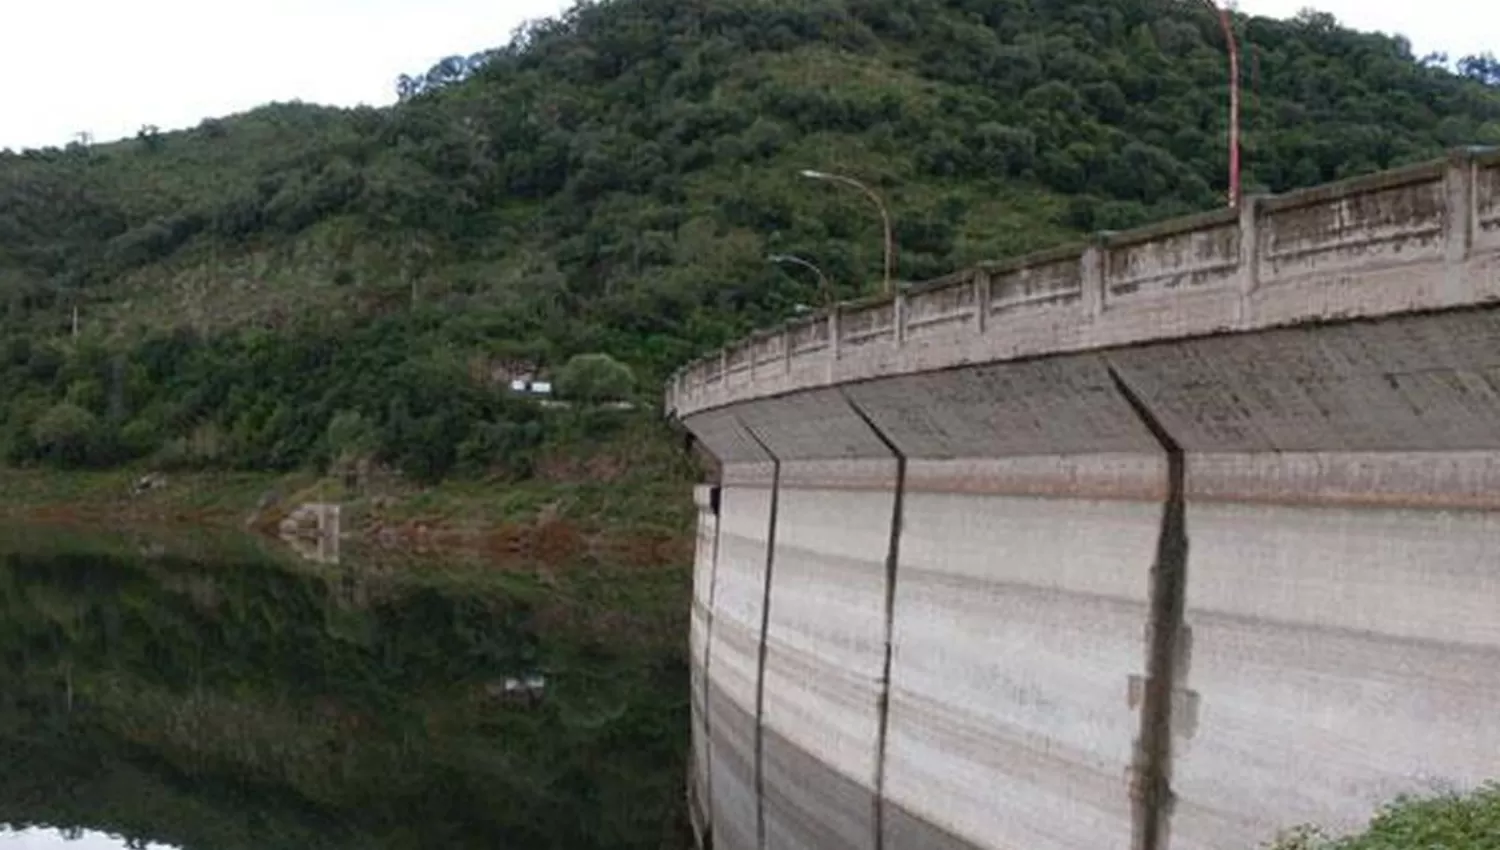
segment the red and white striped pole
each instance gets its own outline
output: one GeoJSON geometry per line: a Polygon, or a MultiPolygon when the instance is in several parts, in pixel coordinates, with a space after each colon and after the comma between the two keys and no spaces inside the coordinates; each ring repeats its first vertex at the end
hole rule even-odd
{"type": "Polygon", "coordinates": [[[1230,117],[1229,140],[1229,186],[1228,203],[1230,207],[1238,207],[1241,195],[1240,128],[1240,111],[1241,99],[1239,47],[1234,33],[1232,12],[1229,8],[1221,6],[1214,0],[1204,1],[1218,13],[1228,49],[1230,68],[1230,117]]]}

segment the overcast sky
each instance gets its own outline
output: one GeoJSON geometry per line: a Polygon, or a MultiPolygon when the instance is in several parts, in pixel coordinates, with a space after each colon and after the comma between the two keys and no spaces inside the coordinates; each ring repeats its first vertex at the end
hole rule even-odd
{"type": "MultiPolygon", "coordinates": [[[[397,75],[420,72],[447,55],[469,53],[503,44],[517,23],[559,12],[567,3],[557,0],[177,0],[75,0],[53,3],[0,0],[5,8],[0,33],[0,149],[64,144],[84,130],[101,142],[131,135],[148,123],[170,130],[195,125],[204,118],[243,111],[270,101],[295,99],[333,105],[386,104],[393,100],[397,75]]],[[[1443,50],[1455,57],[1500,48],[1500,2],[1490,0],[1311,0],[1352,27],[1406,33],[1418,55],[1443,50]]],[[[1240,0],[1242,11],[1286,17],[1295,14],[1308,0],[1240,0]]]]}

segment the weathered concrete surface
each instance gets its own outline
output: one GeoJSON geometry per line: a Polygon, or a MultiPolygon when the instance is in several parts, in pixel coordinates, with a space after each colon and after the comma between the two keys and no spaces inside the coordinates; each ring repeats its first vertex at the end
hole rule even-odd
{"type": "Polygon", "coordinates": [[[712,765],[709,778],[711,819],[718,847],[751,850],[760,846],[756,828],[759,800],[755,770],[757,733],[755,723],[760,677],[760,652],[766,584],[767,550],[771,525],[772,495],[770,470],[764,467],[726,466],[723,483],[715,587],[715,604],[708,660],[710,680],[706,719],[713,734],[708,751],[712,765]],[[746,715],[753,719],[748,725],[741,720],[746,715]]]}
{"type": "Polygon", "coordinates": [[[960,274],[889,300],[849,306],[756,338],[683,371],[668,389],[668,406],[726,467],[710,605],[694,618],[694,641],[705,641],[707,767],[716,847],[1252,848],[1297,822],[1352,829],[1397,793],[1469,788],[1500,770],[1500,392],[1500,153],[1464,156],[1295,194],[960,274]]]}
{"type": "Polygon", "coordinates": [[[1406,316],[1381,322],[1222,337],[1122,352],[1109,358],[1186,452],[1190,559],[1186,619],[1191,638],[1178,685],[1189,710],[1176,721],[1174,848],[1217,848],[1303,821],[1354,830],[1380,805],[1401,793],[1435,793],[1500,777],[1500,724],[1490,710],[1500,695],[1500,451],[1500,310],[1406,316]]]}
{"type": "Polygon", "coordinates": [[[745,412],[743,420],[781,462],[780,495],[765,650],[765,696],[763,702],[766,848],[873,849],[879,697],[885,662],[887,564],[896,489],[896,459],[841,393],[825,392],[802,395],[792,405],[767,404],[745,412]]]}
{"type": "Polygon", "coordinates": [[[1137,502],[933,494],[910,498],[898,589],[886,793],[903,809],[981,846],[1079,849],[1129,847],[1132,832],[1128,777],[1139,721],[1127,700],[1127,674],[1142,670],[1142,637],[1147,617],[1146,576],[1157,534],[1160,508],[1137,502]]]}
{"type": "Polygon", "coordinates": [[[698,516],[693,579],[693,598],[690,625],[690,684],[691,692],[693,773],[689,799],[696,832],[700,834],[711,830],[709,805],[710,793],[708,778],[710,773],[709,743],[710,737],[707,719],[708,655],[714,597],[718,539],[718,491],[715,487],[701,486],[695,489],[695,503],[698,509],[698,516]]]}
{"type": "Polygon", "coordinates": [[[952,371],[852,386],[846,391],[908,460],[893,631],[893,662],[885,792],[888,800],[910,815],[979,846],[1082,850],[1130,846],[1132,807],[1129,784],[1140,721],[1128,700],[1128,676],[1143,672],[1143,637],[1148,620],[1148,575],[1158,537],[1166,478],[1161,449],[1124,399],[1098,357],[1080,356],[952,371]]]}
{"type": "Polygon", "coordinates": [[[816,477],[784,484],[781,507],[783,520],[778,530],[766,660],[764,723],[768,732],[809,754],[846,782],[839,783],[791,771],[767,750],[768,770],[777,769],[778,804],[768,807],[768,848],[871,848],[874,831],[870,794],[875,782],[878,686],[883,673],[885,630],[885,567],[894,492],[889,470],[885,470],[887,488],[871,491],[822,489],[816,477]],[[863,795],[834,792],[849,782],[863,789],[863,795]],[[840,828],[809,831],[808,824],[840,828]]]}
{"type": "Polygon", "coordinates": [[[1173,818],[1173,848],[1246,847],[1245,836],[1265,836],[1296,823],[1317,823],[1337,831],[1357,829],[1377,807],[1404,793],[1429,794],[1470,787],[1500,776],[1500,730],[1494,707],[1500,704],[1500,551],[1500,514],[1222,504],[1199,505],[1189,513],[1194,545],[1188,594],[1191,653],[1182,685],[1196,709],[1180,720],[1173,784],[1179,799],[1173,818]]]}

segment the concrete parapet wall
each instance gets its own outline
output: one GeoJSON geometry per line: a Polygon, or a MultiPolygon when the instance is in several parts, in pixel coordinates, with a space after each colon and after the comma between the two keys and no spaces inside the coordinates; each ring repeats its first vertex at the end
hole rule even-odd
{"type": "Polygon", "coordinates": [[[1239,286],[1243,234],[1239,212],[1227,210],[1104,239],[1102,254],[1105,304],[1162,296],[1177,296],[1198,290],[1239,286]]]}
{"type": "Polygon", "coordinates": [[[1248,850],[1300,822],[1352,830],[1398,794],[1468,789],[1500,775],[1500,539],[1500,154],[1475,154],[1270,200],[954,276],[891,301],[851,305],[695,367],[668,390],[675,414],[724,465],[718,503],[700,490],[700,542],[692,629],[697,793],[708,797],[717,848],[1037,848],[1041,850],[1248,850]]]}
{"type": "Polygon", "coordinates": [[[1473,192],[1474,216],[1475,227],[1473,235],[1475,246],[1478,250],[1500,247],[1500,157],[1492,155],[1476,160],[1476,168],[1473,192]]]}
{"type": "Polygon", "coordinates": [[[1258,247],[1260,285],[1273,286],[1311,276],[1368,271],[1372,265],[1405,265],[1443,261],[1449,188],[1442,163],[1382,174],[1263,201],[1258,247]]]}
{"type": "Polygon", "coordinates": [[[1500,159],[1493,153],[1457,152],[1447,160],[1274,197],[1249,199],[1239,213],[1217,212],[1125,233],[1101,235],[1090,245],[1059,249],[942,278],[891,298],[847,304],[754,337],[682,369],[667,386],[666,408],[680,418],[729,404],[823,386],[959,366],[1286,325],[1440,309],[1500,301],[1500,159]]]}

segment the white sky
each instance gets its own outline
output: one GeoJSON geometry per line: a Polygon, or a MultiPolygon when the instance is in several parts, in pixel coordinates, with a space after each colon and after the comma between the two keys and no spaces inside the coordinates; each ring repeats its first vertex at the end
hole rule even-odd
{"type": "MultiPolygon", "coordinates": [[[[442,57],[502,45],[518,22],[557,13],[568,4],[560,0],[137,0],[72,0],[68,2],[0,1],[0,149],[64,144],[84,130],[100,142],[133,135],[145,123],[171,130],[195,125],[204,118],[244,111],[270,101],[295,99],[333,105],[386,104],[393,100],[396,76],[423,71],[442,57]]],[[[1500,1],[1481,0],[1239,0],[1242,11],[1286,18],[1311,3],[1356,28],[1406,33],[1418,55],[1441,50],[1456,57],[1488,50],[1500,53],[1500,1]]]]}
{"type": "Polygon", "coordinates": [[[115,0],[0,0],[0,149],[65,144],[83,130],[102,142],[133,135],[146,123],[172,129],[197,125],[203,118],[241,112],[271,101],[299,100],[333,105],[384,104],[393,101],[397,76],[420,73],[445,56],[471,53],[506,43],[513,28],[525,20],[554,15],[567,5],[555,0],[115,0]]]}
{"type": "Polygon", "coordinates": [[[1492,0],[1240,0],[1238,7],[1242,12],[1269,17],[1289,18],[1308,6],[1334,14],[1344,25],[1357,29],[1404,35],[1412,41],[1414,53],[1419,57],[1432,52],[1447,52],[1454,61],[1464,56],[1490,52],[1500,55],[1500,4],[1492,0]]]}

